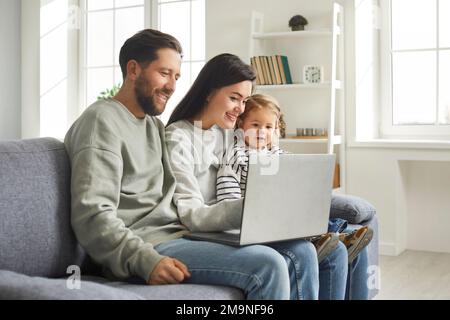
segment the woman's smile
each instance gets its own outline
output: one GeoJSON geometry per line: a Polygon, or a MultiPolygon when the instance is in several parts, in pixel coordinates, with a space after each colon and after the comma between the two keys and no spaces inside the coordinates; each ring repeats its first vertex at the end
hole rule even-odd
{"type": "Polygon", "coordinates": [[[238,114],[228,112],[226,113],[225,114],[226,118],[230,121],[232,122],[236,122],[237,118],[238,118],[238,114]]]}

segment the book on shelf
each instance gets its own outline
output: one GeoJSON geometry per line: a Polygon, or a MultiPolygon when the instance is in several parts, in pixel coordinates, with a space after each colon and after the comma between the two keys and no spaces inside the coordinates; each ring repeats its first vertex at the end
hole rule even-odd
{"type": "Polygon", "coordinates": [[[279,85],[283,84],[281,80],[281,77],[277,60],[277,56],[271,56],[272,64],[274,70],[275,80],[275,84],[279,85]]]}
{"type": "Polygon", "coordinates": [[[292,79],[287,56],[281,56],[282,60],[283,68],[285,73],[286,79],[286,84],[293,84],[292,79]]]}
{"type": "Polygon", "coordinates": [[[250,60],[251,65],[256,75],[256,83],[257,85],[261,84],[261,81],[259,73],[257,70],[256,61],[255,62],[255,57],[251,57],[250,60]]]}
{"type": "Polygon", "coordinates": [[[273,84],[277,84],[274,68],[273,63],[271,57],[272,56],[267,56],[269,57],[266,57],[268,61],[269,69],[271,77],[272,83],[273,84]]]}
{"type": "Polygon", "coordinates": [[[269,85],[273,84],[272,79],[270,73],[269,65],[268,61],[267,56],[262,56],[263,65],[263,69],[264,75],[266,78],[266,84],[269,85]]]}
{"type": "Polygon", "coordinates": [[[250,58],[251,64],[256,71],[257,75],[256,83],[259,85],[272,85],[293,84],[287,56],[279,55],[274,55],[272,56],[255,56],[250,58]]]}
{"type": "Polygon", "coordinates": [[[261,85],[265,84],[261,66],[258,57],[251,57],[250,61],[252,66],[256,72],[256,83],[257,85],[261,85]]]}
{"type": "Polygon", "coordinates": [[[286,77],[283,66],[281,55],[278,55],[276,56],[277,60],[277,65],[280,73],[281,79],[281,83],[283,84],[287,84],[286,77]]]}
{"type": "Polygon", "coordinates": [[[262,60],[260,56],[256,56],[258,57],[255,57],[257,65],[258,71],[260,74],[261,85],[266,85],[267,83],[266,77],[264,73],[263,64],[262,60]]]}

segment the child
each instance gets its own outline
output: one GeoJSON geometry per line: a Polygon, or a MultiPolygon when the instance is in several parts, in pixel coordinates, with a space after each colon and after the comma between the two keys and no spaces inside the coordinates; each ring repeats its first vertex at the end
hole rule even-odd
{"type": "MultiPolygon", "coordinates": [[[[284,131],[285,125],[277,101],[269,96],[255,93],[246,103],[245,112],[241,114],[237,120],[234,143],[232,147],[224,152],[222,164],[219,168],[217,176],[216,193],[218,202],[227,199],[233,199],[245,196],[245,188],[247,177],[248,161],[250,153],[280,154],[284,153],[276,144],[280,129],[284,131]]],[[[336,248],[339,239],[346,245],[350,264],[359,253],[370,241],[373,235],[373,231],[368,226],[357,229],[350,233],[341,233],[347,226],[347,222],[342,219],[330,219],[328,233],[320,236],[309,238],[316,247],[319,263],[331,252],[336,248]]]]}

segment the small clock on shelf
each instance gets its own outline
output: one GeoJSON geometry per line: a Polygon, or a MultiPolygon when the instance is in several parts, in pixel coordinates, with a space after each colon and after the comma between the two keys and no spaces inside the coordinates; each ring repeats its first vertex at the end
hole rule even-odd
{"type": "Polygon", "coordinates": [[[318,84],[323,83],[324,79],[324,70],[323,66],[311,65],[305,65],[303,69],[303,82],[306,84],[318,84]]]}

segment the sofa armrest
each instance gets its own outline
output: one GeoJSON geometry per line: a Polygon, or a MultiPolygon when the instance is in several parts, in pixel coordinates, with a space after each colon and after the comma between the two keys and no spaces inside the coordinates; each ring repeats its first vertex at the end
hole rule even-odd
{"type": "Polygon", "coordinates": [[[331,201],[330,214],[330,218],[340,218],[346,220],[351,224],[359,224],[371,220],[375,214],[376,210],[374,206],[364,199],[351,195],[333,194],[331,201]]]}

